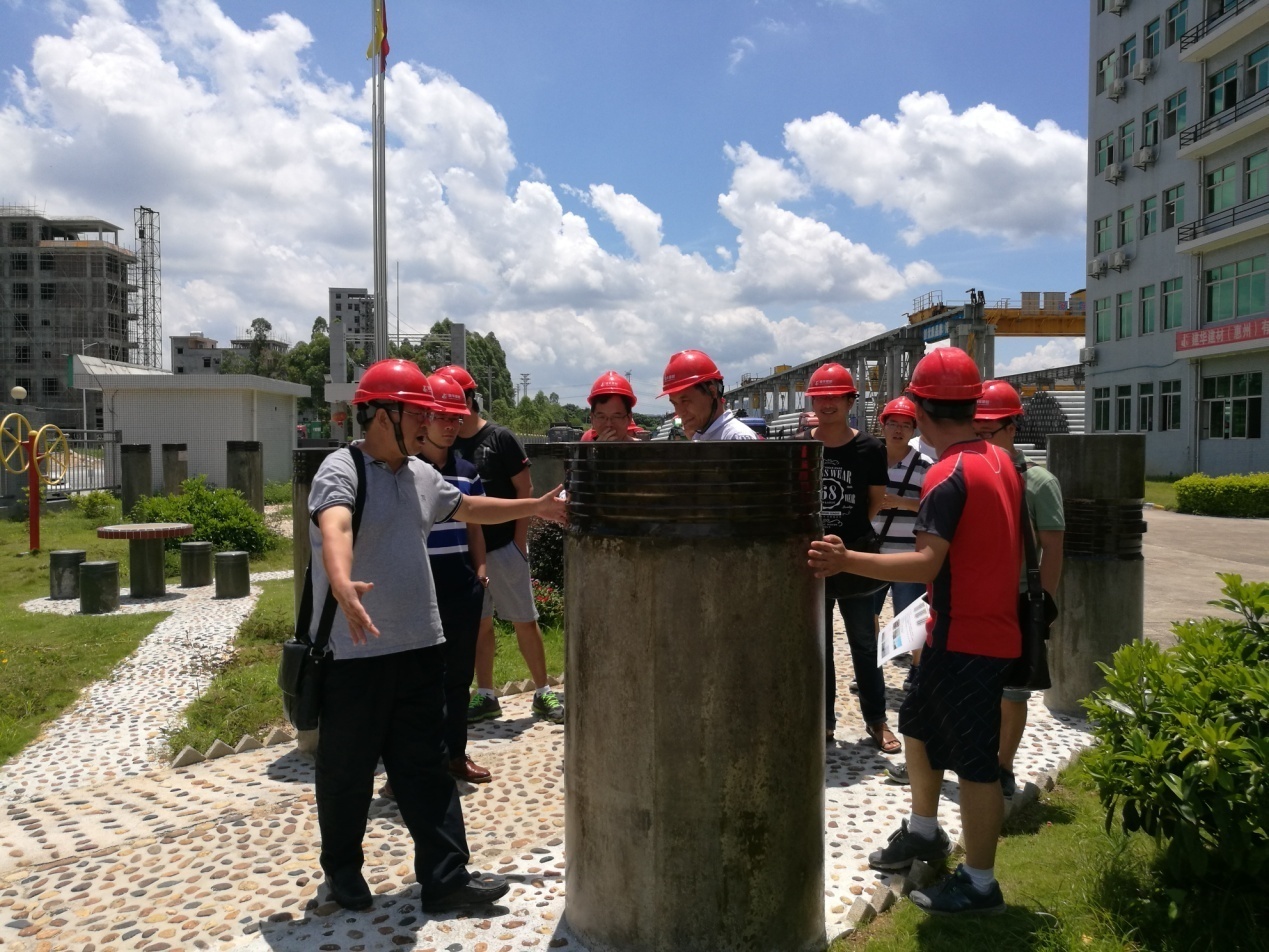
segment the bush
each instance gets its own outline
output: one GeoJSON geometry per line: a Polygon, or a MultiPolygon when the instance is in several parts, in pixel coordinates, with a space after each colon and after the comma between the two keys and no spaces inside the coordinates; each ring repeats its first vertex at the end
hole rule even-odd
{"type": "Polygon", "coordinates": [[[1253,474],[1210,477],[1200,473],[1187,476],[1174,483],[1178,511],[1183,513],[1250,518],[1269,518],[1269,472],[1253,474]]]}
{"type": "Polygon", "coordinates": [[[564,546],[565,532],[564,527],[556,523],[533,518],[528,531],[529,558],[532,577],[555,587],[562,592],[564,588],[564,546]]]}
{"type": "MultiPolygon", "coordinates": [[[[193,539],[212,542],[217,550],[236,550],[259,555],[277,543],[279,537],[267,528],[261,515],[255,511],[237,490],[208,488],[204,475],[200,475],[183,481],[181,495],[142,497],[135,505],[130,515],[135,522],[189,522],[194,528],[193,539]]],[[[166,546],[169,551],[178,551],[182,539],[166,539],[166,546]]]]}
{"type": "Polygon", "coordinates": [[[87,520],[96,525],[103,525],[115,517],[116,511],[116,501],[110,493],[99,490],[73,496],[72,501],[77,511],[87,520]]]}
{"type": "Polygon", "coordinates": [[[277,481],[275,482],[266,482],[263,488],[263,500],[266,505],[288,505],[292,503],[292,483],[285,481],[277,481]]]}
{"type": "Polygon", "coordinates": [[[1214,617],[1173,625],[1179,642],[1165,651],[1152,642],[1129,644],[1115,653],[1112,667],[1102,666],[1108,685],[1085,702],[1098,743],[1082,760],[1098,787],[1109,829],[1118,805],[1124,829],[1148,832],[1164,847],[1165,874],[1180,888],[1212,874],[1269,881],[1269,633],[1265,626],[1269,610],[1269,583],[1244,583],[1239,575],[1222,574],[1225,598],[1211,603],[1241,616],[1236,622],[1214,617]]]}
{"type": "Polygon", "coordinates": [[[563,620],[564,599],[562,590],[555,586],[537,579],[533,579],[532,584],[535,606],[539,614],[539,620],[542,627],[556,627],[562,624],[563,620]]]}

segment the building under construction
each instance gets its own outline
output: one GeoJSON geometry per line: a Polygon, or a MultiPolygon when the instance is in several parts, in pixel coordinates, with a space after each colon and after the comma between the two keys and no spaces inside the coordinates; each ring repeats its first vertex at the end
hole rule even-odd
{"type": "Polygon", "coordinates": [[[72,354],[135,362],[137,346],[130,324],[135,318],[130,303],[136,291],[134,272],[137,259],[133,251],[119,245],[120,226],[94,217],[49,217],[30,207],[0,205],[0,377],[6,404],[14,386],[26,389],[22,411],[78,430],[87,415],[90,428],[99,418],[99,396],[94,392],[90,398],[98,405],[86,408],[82,392],[68,387],[68,366],[72,354]]]}

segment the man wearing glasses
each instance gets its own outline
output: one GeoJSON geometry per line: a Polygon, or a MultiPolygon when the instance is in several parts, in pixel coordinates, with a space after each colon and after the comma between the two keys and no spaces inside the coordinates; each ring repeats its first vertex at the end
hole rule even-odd
{"type": "Polygon", "coordinates": [[[591,409],[590,419],[592,426],[581,436],[581,441],[620,442],[636,442],[631,411],[637,399],[628,380],[615,371],[610,370],[601,375],[594,383],[587,399],[591,409]]]}

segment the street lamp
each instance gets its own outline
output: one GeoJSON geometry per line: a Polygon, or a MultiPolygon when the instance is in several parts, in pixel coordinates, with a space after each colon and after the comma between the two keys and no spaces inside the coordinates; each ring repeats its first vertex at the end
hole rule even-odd
{"type": "Polygon", "coordinates": [[[27,389],[19,384],[11,388],[10,394],[15,403],[20,406],[22,400],[24,400],[27,396],[27,389]]]}

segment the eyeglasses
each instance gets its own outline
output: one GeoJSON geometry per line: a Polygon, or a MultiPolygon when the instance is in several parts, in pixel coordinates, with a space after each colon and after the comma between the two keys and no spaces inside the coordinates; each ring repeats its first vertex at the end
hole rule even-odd
{"type": "Polygon", "coordinates": [[[591,415],[592,422],[603,425],[608,424],[618,424],[624,422],[629,419],[629,413],[606,414],[593,412],[591,415]]]}
{"type": "Polygon", "coordinates": [[[892,420],[888,420],[883,423],[883,427],[898,430],[914,430],[915,428],[914,424],[906,421],[892,420]]]}
{"type": "Polygon", "coordinates": [[[404,415],[409,416],[419,421],[426,421],[430,415],[428,411],[421,410],[409,409],[403,406],[400,411],[404,415]]]}

